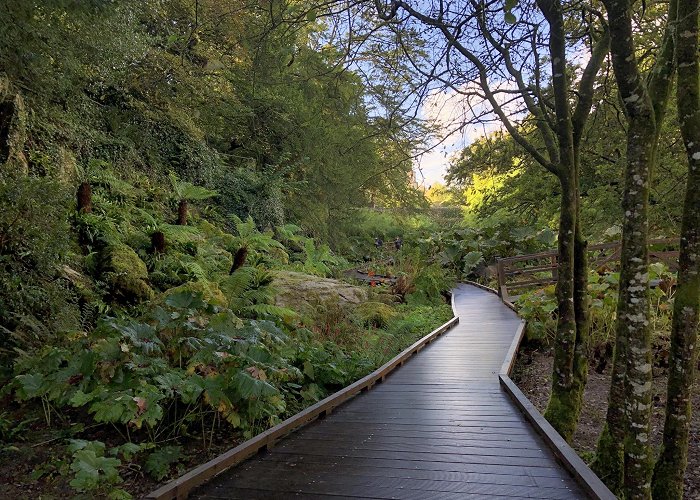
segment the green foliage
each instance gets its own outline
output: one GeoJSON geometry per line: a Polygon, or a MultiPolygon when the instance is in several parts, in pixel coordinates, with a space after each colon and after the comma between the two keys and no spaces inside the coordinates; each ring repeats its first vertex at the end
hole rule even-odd
{"type": "MultiPolygon", "coordinates": [[[[526,226],[555,228],[558,219],[560,189],[556,178],[548,174],[504,132],[497,132],[473,142],[452,160],[447,177],[448,185],[463,191],[461,196],[465,211],[465,221],[468,225],[481,227],[497,225],[512,227],[526,226]]],[[[607,229],[621,224],[623,215],[620,203],[623,187],[621,182],[626,140],[625,129],[620,127],[617,107],[603,104],[594,107],[588,123],[587,142],[590,146],[581,157],[581,215],[585,237],[592,242],[604,241],[607,229]]],[[[652,235],[665,236],[678,233],[682,206],[673,194],[685,170],[685,154],[677,138],[679,134],[674,117],[667,114],[660,136],[659,157],[660,174],[654,176],[650,189],[650,231],[652,235]]],[[[614,86],[600,85],[599,102],[604,103],[616,98],[618,92],[614,86]]]]}
{"type": "Polygon", "coordinates": [[[391,320],[395,317],[397,313],[393,308],[386,304],[379,302],[368,301],[358,305],[354,312],[358,320],[362,325],[379,328],[383,328],[390,324],[391,320]]]}
{"type": "Polygon", "coordinates": [[[272,231],[267,231],[263,232],[259,231],[253,219],[249,216],[245,221],[234,215],[232,218],[238,238],[237,242],[239,246],[248,248],[248,262],[254,265],[264,264],[270,266],[280,263],[288,263],[289,257],[283,244],[276,240],[272,231]]]}
{"type": "MultiPolygon", "coordinates": [[[[70,485],[79,492],[87,492],[96,493],[108,491],[115,485],[123,482],[118,470],[121,463],[119,459],[105,456],[105,444],[99,441],[71,440],[68,450],[73,459],[70,468],[75,474],[74,478],[70,481],[70,485]]],[[[129,494],[122,490],[111,490],[109,497],[113,498],[132,498],[129,494]]]]}
{"type": "Polygon", "coordinates": [[[192,184],[192,183],[179,180],[177,176],[174,172],[170,172],[169,177],[174,191],[178,200],[196,201],[200,201],[216,197],[218,194],[216,191],[210,190],[204,187],[192,184]]]}
{"type": "Polygon", "coordinates": [[[29,425],[34,422],[37,418],[30,418],[17,422],[9,412],[4,411],[0,413],[0,442],[23,441],[27,439],[27,432],[29,429],[29,425]]]}
{"type": "Polygon", "coordinates": [[[59,406],[83,407],[92,414],[95,421],[144,428],[152,439],[173,425],[167,418],[167,408],[173,408],[173,402],[210,408],[218,412],[236,427],[248,427],[255,419],[265,416],[272,418],[285,409],[276,389],[264,381],[266,391],[250,381],[250,373],[244,370],[255,368],[258,375],[268,372],[273,380],[286,379],[291,368],[283,358],[274,358],[284,344],[285,335],[270,323],[254,322],[243,324],[229,311],[207,304],[200,295],[182,293],[171,295],[164,308],[156,308],[152,313],[155,326],[135,321],[105,320],[91,335],[75,341],[67,348],[47,347],[37,356],[20,360],[16,381],[18,398],[40,398],[59,406]]]}
{"type": "Polygon", "coordinates": [[[64,329],[76,328],[79,321],[79,312],[75,304],[75,295],[69,282],[62,275],[63,266],[69,264],[72,250],[67,214],[69,204],[65,188],[56,182],[46,179],[0,177],[0,282],[0,366],[5,367],[15,348],[24,349],[41,344],[46,335],[64,329]]]}
{"type": "Polygon", "coordinates": [[[180,446],[164,446],[150,453],[144,465],[144,470],[158,481],[160,481],[164,478],[169,475],[172,466],[182,459],[181,448],[180,446]]]}
{"type": "MultiPolygon", "coordinates": [[[[379,304],[370,329],[359,325],[341,306],[322,305],[308,318],[276,305],[271,269],[296,269],[315,276],[334,276],[350,265],[332,249],[347,248],[359,208],[371,201],[390,207],[421,205],[423,196],[409,182],[416,140],[428,131],[395,111],[389,121],[371,107],[396,108],[391,83],[364,85],[359,75],[337,63],[337,50],[320,45],[314,15],[308,15],[309,26],[299,30],[278,29],[255,8],[232,9],[218,0],[162,2],[68,2],[51,0],[34,5],[10,2],[0,18],[0,63],[22,109],[20,153],[28,158],[25,178],[0,178],[0,345],[4,369],[15,374],[8,388],[23,406],[39,406],[49,427],[75,420],[121,444],[108,449],[97,441],[74,441],[69,452],[74,489],[88,496],[127,497],[117,486],[122,465],[135,460],[159,480],[175,471],[186,442],[201,434],[202,447],[210,446],[218,425],[250,436],[371,370],[442,319],[442,306],[422,307],[421,315],[412,316],[413,306],[400,306],[411,320],[387,321],[389,306],[379,304]],[[172,224],[173,199],[208,202],[189,207],[188,226],[172,224]],[[75,187],[85,181],[91,188],[92,211],[75,213],[75,187]],[[233,254],[247,248],[246,265],[232,272],[233,254]]],[[[414,303],[437,302],[430,294],[444,292],[450,284],[437,263],[423,275],[414,261],[414,303]]],[[[6,428],[0,417],[3,439],[18,437],[6,428]]]]}
{"type": "MultiPolygon", "coordinates": [[[[619,275],[616,271],[590,271],[588,282],[588,290],[590,298],[590,336],[592,346],[610,343],[614,341],[619,275]]],[[[527,330],[527,339],[533,341],[547,343],[553,342],[556,330],[556,299],[554,285],[523,293],[517,299],[515,304],[520,315],[528,321],[527,330]]],[[[670,333],[673,297],[669,292],[675,282],[675,276],[661,263],[650,264],[649,280],[654,286],[650,291],[651,308],[650,321],[655,335],[664,336],[670,333]]]]}

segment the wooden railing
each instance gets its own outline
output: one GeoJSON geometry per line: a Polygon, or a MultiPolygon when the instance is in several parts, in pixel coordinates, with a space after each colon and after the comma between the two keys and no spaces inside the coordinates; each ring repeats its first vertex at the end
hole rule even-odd
{"type": "MultiPolygon", "coordinates": [[[[557,279],[557,252],[553,250],[539,253],[497,259],[496,263],[499,295],[507,302],[514,300],[517,296],[524,291],[556,283],[557,279]]],[[[621,242],[591,245],[588,247],[589,265],[592,270],[616,269],[620,258],[621,242]]],[[[673,270],[677,269],[679,239],[675,238],[649,240],[649,248],[650,262],[663,262],[673,270]]]]}

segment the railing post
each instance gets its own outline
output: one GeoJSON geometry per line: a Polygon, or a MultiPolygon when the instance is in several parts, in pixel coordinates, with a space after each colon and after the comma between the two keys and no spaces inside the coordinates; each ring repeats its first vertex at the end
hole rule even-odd
{"type": "Polygon", "coordinates": [[[508,294],[506,284],[505,266],[501,259],[497,257],[496,259],[497,269],[498,291],[499,296],[504,300],[508,300],[508,294]]]}
{"type": "Polygon", "coordinates": [[[558,279],[558,261],[557,254],[555,254],[551,256],[551,264],[554,266],[552,270],[552,276],[553,280],[557,281],[558,279]]]}

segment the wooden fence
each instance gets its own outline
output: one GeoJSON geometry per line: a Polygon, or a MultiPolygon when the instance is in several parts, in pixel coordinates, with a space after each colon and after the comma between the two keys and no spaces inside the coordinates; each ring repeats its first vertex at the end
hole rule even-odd
{"type": "MultiPolygon", "coordinates": [[[[496,263],[499,295],[507,302],[514,300],[521,292],[556,283],[557,279],[557,251],[547,251],[538,253],[497,259],[496,263]]],[[[588,248],[589,265],[591,269],[601,270],[606,269],[615,269],[619,262],[621,247],[621,242],[591,245],[588,248]]],[[[675,238],[649,240],[649,248],[650,262],[663,262],[673,270],[677,269],[679,239],[675,238]]]]}

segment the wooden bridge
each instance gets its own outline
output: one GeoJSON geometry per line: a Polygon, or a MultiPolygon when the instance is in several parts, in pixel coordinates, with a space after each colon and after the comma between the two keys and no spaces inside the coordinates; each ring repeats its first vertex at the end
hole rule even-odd
{"type": "MultiPolygon", "coordinates": [[[[333,407],[323,402],[308,410],[321,418],[293,433],[244,462],[223,472],[188,495],[200,499],[372,498],[392,499],[537,498],[545,499],[615,498],[544,420],[508,378],[524,323],[494,294],[471,285],[461,285],[453,292],[453,307],[459,322],[453,321],[442,337],[427,345],[442,332],[438,330],[403,353],[390,368],[401,366],[388,375],[384,371],[389,364],[355,385],[358,390],[333,407]]],[[[184,498],[193,484],[201,484],[203,476],[212,476],[245,455],[254,454],[240,447],[224,458],[210,462],[150,495],[156,498],[184,498]]]]}

